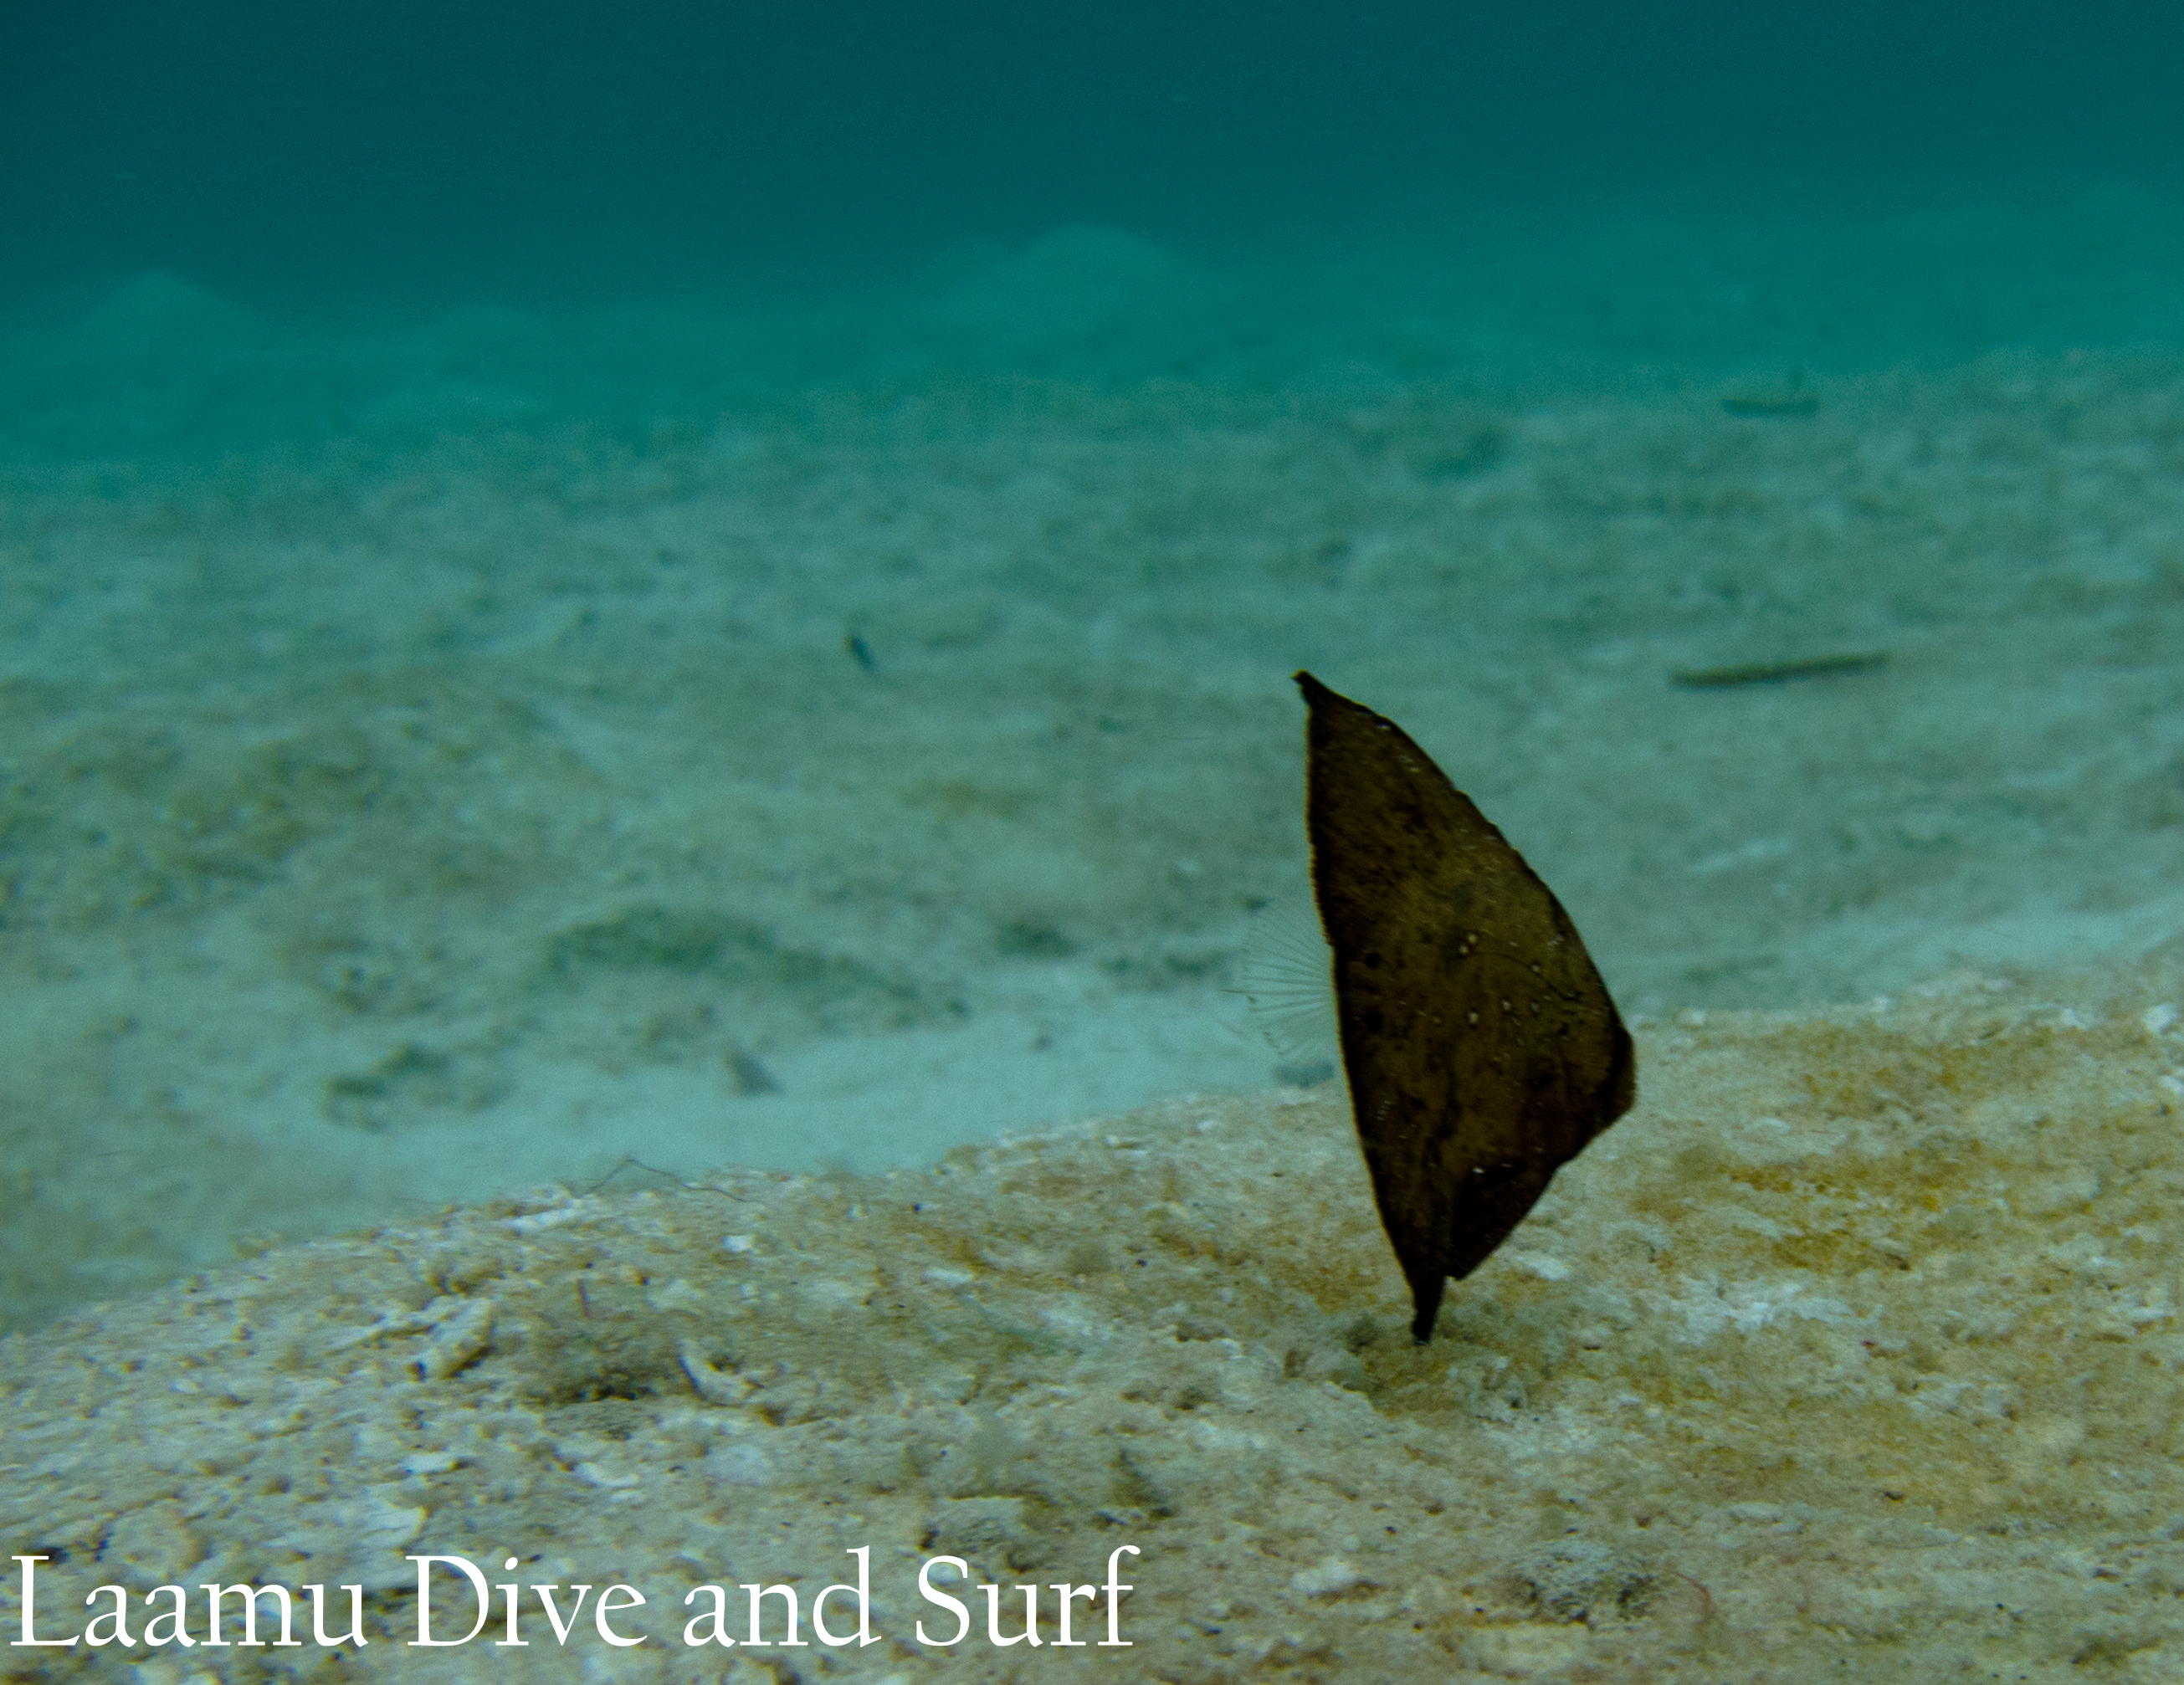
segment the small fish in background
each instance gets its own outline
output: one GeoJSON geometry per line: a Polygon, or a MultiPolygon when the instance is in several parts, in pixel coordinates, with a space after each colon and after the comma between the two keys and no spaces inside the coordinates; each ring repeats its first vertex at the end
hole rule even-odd
{"type": "Polygon", "coordinates": [[[1798,370],[1783,384],[1756,383],[1743,386],[1723,397],[1720,403],[1725,414],[1740,419],[1758,420],[1811,417],[1818,413],[1819,396],[1807,387],[1804,373],[1798,370]]]}
{"type": "Polygon", "coordinates": [[[758,1096],[780,1092],[780,1084],[772,1073],[755,1055],[738,1050],[729,1053],[725,1062],[736,1093],[743,1096],[758,1096]]]}
{"type": "Polygon", "coordinates": [[[844,635],[844,650],[853,658],[863,671],[870,673],[876,671],[876,661],[872,649],[866,640],[858,632],[852,631],[844,635]]]}
{"type": "Polygon", "coordinates": [[[1817,412],[1819,402],[1814,394],[1776,397],[1743,395],[1725,396],[1721,401],[1724,414],[1741,419],[1776,419],[1814,416],[1817,412]]]}
{"type": "Polygon", "coordinates": [[[1802,680],[1876,672],[1888,665],[1891,657],[1887,651],[1867,651],[1824,655],[1774,662],[1741,664],[1708,668],[1670,670],[1669,683],[1678,688],[1716,689],[1780,684],[1802,680]]]}

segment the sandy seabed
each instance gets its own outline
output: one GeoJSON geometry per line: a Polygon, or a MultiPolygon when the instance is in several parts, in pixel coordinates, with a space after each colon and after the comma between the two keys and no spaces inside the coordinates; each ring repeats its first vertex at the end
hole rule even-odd
{"type": "Polygon", "coordinates": [[[218,1262],[237,1233],[304,1238],[554,1180],[581,1186],[630,1154],[687,1175],[723,1159],[780,1170],[925,1164],[953,1145],[1194,1092],[1251,1093],[1277,1075],[1227,986],[1257,909],[1303,884],[1297,666],[1402,722],[1555,887],[1626,1011],[1796,1006],[1894,991],[1961,965],[2061,967],[2136,950],[2184,923],[2176,869],[2184,787],[2184,363],[2171,353],[1994,353],[1963,366],[1818,377],[1818,413],[1753,420],[1724,411],[1732,378],[1678,373],[1646,391],[1527,396],[1360,375],[1290,392],[991,379],[779,399],[620,438],[571,420],[384,448],[354,442],[193,467],[121,462],[0,473],[0,1321],[16,1327],[218,1262]],[[1878,651],[1886,667],[1795,684],[1680,688],[1675,670],[1878,651]]]}
{"type": "MultiPolygon", "coordinates": [[[[1508,1245],[1451,1295],[1432,1344],[1416,1348],[1343,1104],[1334,1089],[1178,1101],[1067,1130],[958,1149],[933,1169],[827,1178],[735,1170],[644,1193],[543,1193],[285,1251],[8,1341],[4,1536],[51,1559],[39,1585],[43,1631],[98,1584],[361,1584],[365,1649],[139,1653],[136,1680],[1028,1680],[1077,1668],[1147,1680],[2173,1680],[2184,1660],[2184,1491],[2178,1395],[2184,964],[2172,945],[2132,968],[2066,980],[1962,974],[1896,1000],[1797,1014],[1691,1014],[1640,1029],[1641,1104],[1568,1169],[1508,1245]],[[415,1649],[414,1554],[520,1561],[522,1582],[632,1585],[649,1600],[613,1624],[649,1642],[616,1650],[580,1626],[563,1648],[530,1615],[527,1652],[415,1649]],[[1124,1543],[1128,1650],[921,1646],[953,1619],[916,1594],[917,1565],[947,1554],[994,1584],[1093,1582],[1124,1543]],[[842,1582],[858,1546],[872,1549],[872,1647],[685,1650],[681,1593],[697,1584],[842,1582]]],[[[0,1667],[25,1681],[117,1677],[118,1656],[12,1651],[0,1667]]]]}

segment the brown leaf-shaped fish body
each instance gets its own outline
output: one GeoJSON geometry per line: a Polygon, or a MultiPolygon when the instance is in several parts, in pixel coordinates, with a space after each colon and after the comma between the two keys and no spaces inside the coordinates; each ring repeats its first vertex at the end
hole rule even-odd
{"type": "Polygon", "coordinates": [[[1429,1338],[1447,1278],[1466,1276],[1498,1247],[1543,1193],[1556,1171],[1630,1107],[1635,1094],[1634,1047],[1566,911],[1497,830],[1400,728],[1301,671],[1296,676],[1308,706],[1306,819],[1317,904],[1332,952],[1340,1044],[1358,1131],[1384,1225],[1413,1293],[1415,1337],[1429,1338]]]}

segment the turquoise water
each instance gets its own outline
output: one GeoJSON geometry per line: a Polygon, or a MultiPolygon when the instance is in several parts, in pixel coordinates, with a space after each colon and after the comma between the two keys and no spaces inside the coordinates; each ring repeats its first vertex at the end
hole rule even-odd
{"type": "Polygon", "coordinates": [[[640,10],[609,31],[574,8],[445,8],[341,19],[111,6],[25,19],[0,92],[0,1105],[8,1317],[16,1325],[288,1239],[545,1182],[688,1175],[714,1163],[862,1167],[926,1161],[953,1143],[1179,1093],[1262,1087],[1282,1065],[1234,985],[1255,918],[1300,893],[1298,666],[1405,723],[1557,887],[1628,1014],[1865,998],[1962,967],[2032,970],[2138,952],[2183,924],[2184,724],[2175,649],[2184,609],[2184,307],[2160,19],[1737,14],[1160,13],[640,10]],[[1695,687],[1677,674],[1850,657],[1861,670],[1695,687]]]}

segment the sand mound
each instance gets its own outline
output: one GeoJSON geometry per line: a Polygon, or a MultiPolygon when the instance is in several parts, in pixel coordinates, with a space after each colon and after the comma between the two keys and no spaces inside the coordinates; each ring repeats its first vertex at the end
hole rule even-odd
{"type": "MultiPolygon", "coordinates": [[[[1146,1679],[1585,1679],[1894,1677],[2173,1677],[2184,1660],[2184,1479],[2179,1457],[2179,974],[2170,962],[2067,988],[1966,976],[1897,1004],[1808,1014],[1696,1016],[1641,1030],[1641,1104],[1568,1170],[1507,1248],[1449,1298],[1435,1343],[1418,1349],[1339,1097],[1323,1092],[1165,1106],[1061,1133],[959,1151],[935,1170],[838,1180],[727,1172],[698,1187],[538,1197],[282,1252],[7,1343],[6,1539],[37,1554],[40,1633],[75,1632],[92,1586],[122,1587],[139,1638],[151,1587],[184,1587],[191,1633],[205,1637],[204,1583],[362,1585],[365,1649],[299,1648],[135,1650],[141,1680],[1022,1678],[1081,1666],[1146,1679]],[[520,1657],[492,1649],[502,1616],[469,1645],[416,1649],[415,1554],[463,1555],[498,1582],[634,1587],[608,1628],[648,1643],[610,1646],[583,1613],[563,1646],[526,1589],[520,1657]],[[855,1549],[869,1546],[872,1646],[684,1649],[685,1592],[726,1585],[731,1632],[744,1635],[744,1582],[819,1589],[855,1579],[855,1549]],[[1043,1647],[994,1648],[974,1593],[971,1636],[951,1654],[914,1641],[956,1622],[917,1591],[921,1564],[958,1557],[974,1583],[1038,1584],[1043,1647]],[[1095,1586],[1122,1545],[1121,1650],[1056,1644],[1055,1582],[1095,1586]]],[[[8,1678],[115,1677],[120,1654],[8,1649],[8,1678]]],[[[454,1570],[434,1584],[436,1633],[460,1637],[472,1605],[454,1570]]],[[[1106,1602],[1076,1603],[1076,1637],[1106,1636],[1106,1602]]],[[[1022,1628],[1022,1593],[1003,1591],[1002,1633],[1022,1628]]]]}

